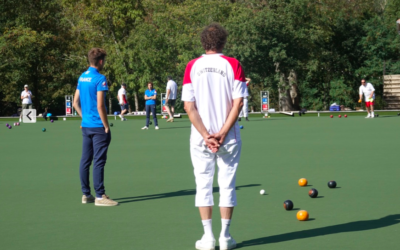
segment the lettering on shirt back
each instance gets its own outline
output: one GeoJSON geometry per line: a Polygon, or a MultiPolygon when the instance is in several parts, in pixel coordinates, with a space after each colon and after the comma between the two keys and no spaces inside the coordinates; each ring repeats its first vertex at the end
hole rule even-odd
{"type": "Polygon", "coordinates": [[[79,81],[84,82],[91,82],[92,78],[90,77],[85,77],[87,78],[81,77],[80,76],[79,81]]]}
{"type": "Polygon", "coordinates": [[[198,77],[199,76],[204,73],[217,73],[221,75],[222,77],[226,77],[226,73],[222,70],[217,68],[205,68],[197,72],[198,77]]]}

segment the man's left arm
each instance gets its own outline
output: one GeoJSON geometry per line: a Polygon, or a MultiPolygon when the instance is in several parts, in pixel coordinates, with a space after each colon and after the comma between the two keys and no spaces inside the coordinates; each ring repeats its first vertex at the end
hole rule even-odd
{"type": "Polygon", "coordinates": [[[371,94],[369,98],[373,98],[373,96],[375,92],[375,90],[373,86],[371,85],[372,90],[371,94]]]}
{"type": "Polygon", "coordinates": [[[168,101],[171,90],[170,92],[170,89],[168,89],[166,95],[166,104],[168,101]]]}

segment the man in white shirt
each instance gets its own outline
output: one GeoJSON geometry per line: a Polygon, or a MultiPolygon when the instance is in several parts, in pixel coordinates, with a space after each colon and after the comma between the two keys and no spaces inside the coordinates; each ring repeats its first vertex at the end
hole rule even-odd
{"type": "Polygon", "coordinates": [[[32,94],[30,90],[29,89],[28,85],[24,85],[24,91],[21,92],[22,108],[20,116],[20,120],[19,120],[21,123],[21,120],[24,108],[25,109],[31,109],[33,108],[32,103],[32,94]]]}
{"type": "Polygon", "coordinates": [[[166,121],[169,122],[173,122],[174,120],[174,107],[176,102],[177,94],[177,89],[178,91],[177,85],[175,81],[173,81],[171,76],[168,76],[168,80],[166,90],[166,99],[165,106],[170,118],[166,121]]]}
{"type": "Polygon", "coordinates": [[[248,95],[249,97],[248,87],[249,83],[251,80],[250,78],[246,78],[246,93],[243,102],[244,104],[242,109],[239,115],[239,121],[241,121],[241,118],[244,117],[246,121],[249,121],[248,116],[248,95]]]}
{"type": "Polygon", "coordinates": [[[213,180],[216,163],[218,167],[218,182],[220,194],[220,199],[219,203],[222,227],[219,239],[219,246],[221,250],[232,249],[236,247],[236,243],[229,232],[233,209],[237,205],[235,183],[237,169],[241,153],[241,144],[240,131],[237,118],[243,105],[243,100],[245,96],[246,84],[245,76],[239,61],[234,58],[228,57],[222,54],[228,35],[226,30],[218,24],[214,23],[205,28],[201,35],[201,43],[206,53],[200,57],[189,62],[186,68],[183,81],[182,100],[186,111],[192,124],[190,140],[190,151],[196,183],[196,192],[195,205],[199,210],[204,230],[204,234],[201,239],[196,242],[196,249],[215,249],[215,240],[212,230],[212,222],[211,218],[213,204],[213,180]]]}
{"type": "Polygon", "coordinates": [[[365,99],[365,103],[368,114],[366,118],[374,118],[374,107],[375,94],[375,90],[371,83],[366,83],[366,80],[364,79],[361,80],[361,85],[359,89],[359,101],[357,102],[361,103],[362,101],[362,96],[364,93],[365,99]]]}
{"type": "Polygon", "coordinates": [[[126,121],[126,119],[124,116],[124,114],[128,112],[129,106],[126,89],[126,85],[124,82],[121,86],[121,87],[118,92],[118,96],[117,96],[119,103],[121,107],[121,113],[119,116],[121,119],[121,121],[126,121]]]}

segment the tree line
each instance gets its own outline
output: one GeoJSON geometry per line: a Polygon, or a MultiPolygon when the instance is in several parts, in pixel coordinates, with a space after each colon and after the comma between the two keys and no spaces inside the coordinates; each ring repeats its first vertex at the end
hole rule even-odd
{"type": "MultiPolygon", "coordinates": [[[[168,75],[172,75],[180,88],[186,63],[204,52],[198,39],[202,28],[212,22],[220,22],[229,32],[228,42],[224,51],[226,55],[235,57],[241,62],[247,76],[252,79],[249,88],[251,95],[249,105],[255,112],[260,110],[260,90],[269,90],[271,108],[286,110],[297,110],[301,108],[316,110],[328,109],[330,104],[334,102],[354,109],[357,104],[357,94],[361,78],[365,78],[377,88],[377,108],[383,107],[384,103],[382,99],[383,67],[389,72],[400,73],[399,51],[400,47],[400,36],[396,29],[396,21],[400,16],[400,0],[168,0],[8,0],[0,2],[0,115],[10,115],[15,113],[21,104],[20,95],[24,85],[28,84],[34,96],[33,100],[35,108],[41,112],[47,106],[52,113],[64,114],[64,95],[74,94],[78,76],[88,68],[87,53],[91,47],[103,47],[108,53],[104,70],[110,89],[107,100],[111,113],[119,109],[116,96],[121,83],[127,83],[131,111],[142,111],[144,107],[144,93],[147,82],[153,82],[158,92],[164,92],[168,75]]],[[[178,110],[182,111],[182,104],[178,101],[178,110]]]]}

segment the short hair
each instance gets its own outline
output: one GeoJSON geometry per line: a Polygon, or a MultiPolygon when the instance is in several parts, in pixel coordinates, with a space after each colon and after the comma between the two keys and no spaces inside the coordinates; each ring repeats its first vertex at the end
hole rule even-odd
{"type": "Polygon", "coordinates": [[[226,43],[228,35],[228,33],[220,24],[216,23],[211,23],[211,24],[204,28],[204,29],[201,34],[201,42],[204,49],[204,50],[209,51],[209,50],[218,51],[223,49],[226,43]]]}
{"type": "Polygon", "coordinates": [[[123,83],[120,85],[126,87],[126,85],[127,84],[123,83]]]}
{"type": "Polygon", "coordinates": [[[147,85],[151,84],[153,89],[154,86],[152,82],[148,82],[146,86],[149,86],[147,85]]]}
{"type": "Polygon", "coordinates": [[[172,76],[167,76],[168,81],[169,80],[172,80],[172,76]]]}
{"type": "Polygon", "coordinates": [[[366,79],[364,78],[362,78],[361,81],[365,81],[366,83],[366,79]]]}
{"type": "Polygon", "coordinates": [[[93,48],[89,51],[88,56],[88,58],[89,62],[91,65],[98,66],[100,60],[104,60],[107,55],[106,51],[104,49],[98,48],[93,48]]]}

